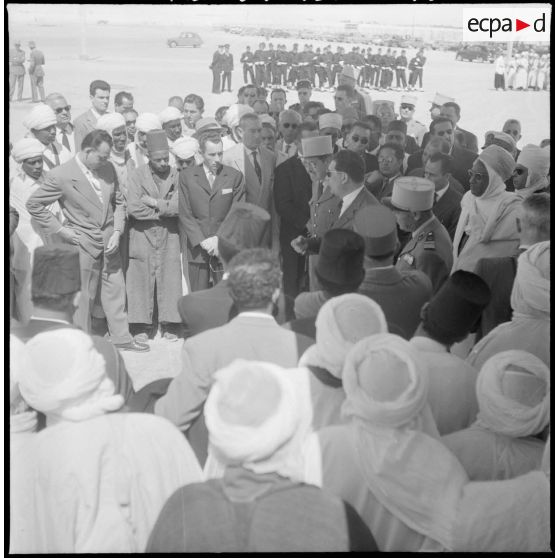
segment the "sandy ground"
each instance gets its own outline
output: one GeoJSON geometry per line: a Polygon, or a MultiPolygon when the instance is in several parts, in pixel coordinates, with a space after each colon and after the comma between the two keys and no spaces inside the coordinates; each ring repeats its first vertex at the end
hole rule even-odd
{"type": "MultiPolygon", "coordinates": [[[[140,111],[160,112],[171,95],[201,94],[206,102],[206,114],[213,115],[217,108],[235,101],[235,94],[225,93],[217,96],[210,93],[212,76],[208,67],[217,44],[229,42],[236,64],[231,87],[236,91],[242,84],[242,72],[238,61],[247,44],[255,50],[262,37],[240,37],[207,28],[192,28],[202,36],[204,43],[200,49],[181,48],[173,49],[166,46],[166,40],[177,30],[161,27],[89,26],[86,31],[88,61],[79,59],[81,44],[80,28],[78,24],[53,26],[11,26],[12,36],[21,39],[24,45],[32,38],[46,56],[45,81],[47,94],[56,91],[63,93],[72,107],[73,118],[89,108],[88,85],[93,79],[103,79],[111,83],[113,94],[120,90],[133,92],[136,108],[140,111]]],[[[436,91],[455,97],[462,108],[462,127],[482,137],[486,130],[500,128],[508,117],[518,118],[523,124],[523,138],[519,146],[532,142],[538,143],[550,134],[550,101],[548,92],[497,92],[493,90],[493,70],[492,65],[455,61],[453,52],[428,51],[424,75],[425,92],[419,92],[416,119],[429,123],[428,104],[436,91]]],[[[157,378],[175,376],[179,372],[181,342],[171,343],[160,339],[149,342],[152,350],[146,354],[123,352],[124,357],[137,389],[157,378]]],[[[26,75],[23,102],[10,104],[10,141],[15,141],[27,133],[21,122],[31,108],[29,80],[26,75]]],[[[399,104],[401,92],[371,92],[372,99],[390,99],[399,104]]],[[[333,108],[333,93],[314,92],[313,98],[333,108]]],[[[288,91],[288,104],[297,102],[296,92],[288,91]]],[[[284,40],[289,50],[294,41],[284,40]]],[[[314,40],[314,47],[325,46],[314,40]]]]}

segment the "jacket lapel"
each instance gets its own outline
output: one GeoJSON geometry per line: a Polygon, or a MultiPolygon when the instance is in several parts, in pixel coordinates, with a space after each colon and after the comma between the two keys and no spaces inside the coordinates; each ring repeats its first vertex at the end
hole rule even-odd
{"type": "Polygon", "coordinates": [[[88,179],[85,176],[75,161],[71,160],[74,167],[72,174],[72,182],[73,188],[85,197],[102,212],[103,206],[100,201],[88,179]]]}
{"type": "Polygon", "coordinates": [[[197,183],[211,196],[212,191],[208,180],[204,171],[203,164],[198,166],[194,170],[194,175],[197,179],[197,183]]]}
{"type": "Polygon", "coordinates": [[[364,197],[364,189],[363,189],[344,212],[337,220],[335,224],[334,223],[334,228],[342,228],[346,224],[353,219],[355,214],[361,207],[363,203],[364,197]]]}
{"type": "Polygon", "coordinates": [[[223,185],[227,185],[228,181],[228,174],[227,169],[222,165],[220,169],[216,176],[210,196],[212,199],[216,194],[221,192],[223,185]]]}
{"type": "Polygon", "coordinates": [[[178,170],[177,172],[176,168],[171,167],[170,173],[166,180],[165,180],[159,193],[158,192],[158,197],[164,199],[172,188],[177,183],[177,179],[176,181],[178,170]]]}

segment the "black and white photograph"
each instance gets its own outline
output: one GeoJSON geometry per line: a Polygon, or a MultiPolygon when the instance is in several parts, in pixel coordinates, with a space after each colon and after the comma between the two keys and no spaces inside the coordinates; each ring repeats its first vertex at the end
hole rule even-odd
{"type": "Polygon", "coordinates": [[[553,552],[551,360],[551,204],[553,147],[553,5],[549,3],[247,3],[235,3],[5,4],[5,110],[6,158],[4,300],[9,378],[5,551],[14,554],[342,552],[553,552]]]}

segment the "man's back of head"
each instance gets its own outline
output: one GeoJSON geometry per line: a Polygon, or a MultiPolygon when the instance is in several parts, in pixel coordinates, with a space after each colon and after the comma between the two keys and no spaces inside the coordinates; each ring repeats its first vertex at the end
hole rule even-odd
{"type": "Polygon", "coordinates": [[[526,198],[522,204],[522,210],[520,220],[520,245],[526,246],[541,242],[550,240],[551,218],[551,199],[549,194],[545,193],[535,193],[526,198]]]}

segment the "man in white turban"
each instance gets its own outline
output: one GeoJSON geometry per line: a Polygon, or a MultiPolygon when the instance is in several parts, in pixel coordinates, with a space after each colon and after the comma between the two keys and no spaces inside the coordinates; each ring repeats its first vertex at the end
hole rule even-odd
{"type": "Polygon", "coordinates": [[[512,256],[516,251],[519,243],[519,235],[517,221],[521,200],[516,194],[506,191],[505,181],[509,179],[515,167],[514,159],[505,149],[496,145],[489,145],[475,160],[469,173],[470,191],[463,196],[461,204],[462,209],[453,241],[453,251],[454,261],[452,272],[461,269],[472,272],[479,258],[512,256]]]}
{"type": "Polygon", "coordinates": [[[528,144],[522,150],[517,159],[515,168],[512,175],[513,183],[516,193],[523,199],[534,193],[539,193],[548,191],[549,181],[548,175],[550,170],[550,146],[542,148],[532,144],[528,144]]]}
{"type": "MultiPolygon", "coordinates": [[[[158,115],[163,129],[167,135],[169,148],[182,136],[182,122],[183,114],[179,109],[173,106],[168,106],[162,111],[158,115]]],[[[175,158],[172,152],[170,154],[170,165],[174,167],[176,164],[175,158]]]]}
{"type": "Polygon", "coordinates": [[[326,426],[343,422],[341,418],[341,406],[345,399],[345,393],[342,387],[341,379],[343,367],[347,354],[356,342],[370,335],[387,332],[387,324],[382,310],[378,304],[367,296],[351,293],[331,298],[321,307],[316,318],[316,344],[308,348],[299,360],[299,366],[306,367],[309,373],[313,412],[313,428],[317,430],[326,426]]]}
{"type": "MultiPolygon", "coordinates": [[[[36,247],[43,245],[46,239],[45,234],[30,215],[26,207],[26,202],[30,197],[44,182],[44,175],[43,168],[44,164],[43,155],[46,149],[45,145],[33,137],[28,137],[20,140],[14,144],[11,155],[16,164],[13,166],[9,182],[9,204],[16,209],[19,215],[19,221],[13,237],[13,258],[15,310],[17,320],[24,324],[30,319],[32,311],[31,292],[31,274],[33,259],[33,253],[36,247]]],[[[59,206],[57,201],[48,208],[61,219],[64,219],[59,206]]]]}
{"type": "Polygon", "coordinates": [[[21,394],[31,406],[46,415],[47,427],[36,436],[33,445],[35,456],[32,484],[35,500],[28,510],[29,538],[26,551],[36,553],[120,553],[143,552],[153,525],[166,499],[179,487],[189,483],[201,481],[201,470],[187,441],[167,422],[151,415],[117,412],[123,405],[122,396],[114,394],[114,385],[106,375],[104,359],[95,349],[91,338],[80,330],[61,329],[38,334],[26,344],[29,362],[19,379],[21,394]]]}
{"type": "Polygon", "coordinates": [[[96,129],[100,129],[109,133],[113,140],[113,144],[111,150],[110,160],[114,166],[117,174],[120,189],[126,199],[127,197],[127,167],[126,163],[125,150],[127,142],[126,121],[122,113],[117,112],[112,113],[107,113],[103,115],[97,120],[96,129]]]}
{"type": "Polygon", "coordinates": [[[147,154],[146,136],[147,132],[162,129],[161,123],[158,116],[152,113],[140,113],[137,117],[135,126],[136,130],[134,142],[128,144],[126,148],[128,155],[128,159],[127,163],[129,172],[136,168],[149,162],[147,154]]]}
{"type": "Polygon", "coordinates": [[[467,358],[468,362],[479,371],[488,359],[499,352],[513,349],[524,350],[533,354],[543,361],[547,366],[551,367],[550,350],[551,332],[550,283],[550,268],[551,250],[550,241],[544,241],[531,246],[519,256],[517,263],[517,272],[512,291],[511,297],[512,317],[511,321],[499,325],[476,344],[467,358]]]}
{"type": "Polygon", "coordinates": [[[513,478],[539,468],[546,443],[535,436],[541,434],[550,421],[550,371],[542,361],[533,355],[524,351],[511,350],[496,354],[486,361],[478,377],[476,387],[479,410],[476,422],[468,428],[443,437],[442,441],[459,459],[471,480],[503,480],[513,478]]]}
{"type": "Polygon", "coordinates": [[[353,509],[316,487],[305,484],[303,445],[311,427],[311,410],[306,376],[298,369],[284,369],[269,363],[237,360],[216,373],[215,381],[204,408],[210,443],[210,460],[214,459],[225,469],[217,475],[222,477],[180,489],[168,501],[158,519],[147,547],[147,552],[267,552],[377,550],[373,538],[353,509]],[[248,523],[236,521],[241,512],[251,518],[248,523]],[[353,538],[356,529],[360,534],[353,538]]]}
{"type": "Polygon", "coordinates": [[[171,154],[173,154],[175,159],[175,164],[178,171],[195,166],[201,157],[200,152],[200,147],[198,141],[192,137],[182,137],[173,142],[172,145],[169,144],[171,154]]]}
{"type": "Polygon", "coordinates": [[[241,135],[239,134],[240,122],[241,119],[245,114],[254,113],[254,110],[251,106],[243,104],[234,104],[229,106],[223,118],[223,124],[228,127],[231,133],[231,138],[237,143],[242,143],[241,135]]]}
{"type": "Polygon", "coordinates": [[[43,153],[43,158],[48,169],[51,169],[71,159],[72,155],[68,149],[56,141],[56,131],[57,117],[53,110],[47,104],[39,104],[33,108],[23,121],[24,125],[29,131],[28,137],[34,137],[46,147],[43,153]]]}

